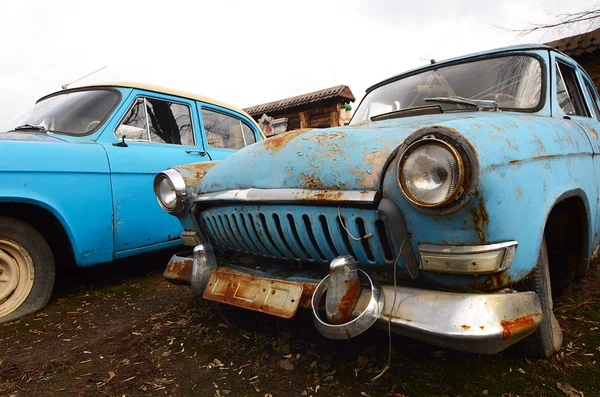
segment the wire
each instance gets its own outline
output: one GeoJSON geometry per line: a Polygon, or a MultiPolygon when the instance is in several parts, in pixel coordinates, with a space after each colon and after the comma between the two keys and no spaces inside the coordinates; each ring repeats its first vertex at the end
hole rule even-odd
{"type": "Polygon", "coordinates": [[[391,319],[392,315],[395,311],[397,291],[396,292],[397,282],[397,263],[399,258],[401,257],[404,245],[409,238],[411,237],[411,233],[408,233],[401,243],[398,255],[397,256],[393,263],[394,292],[393,297],[392,307],[389,315],[388,322],[388,360],[386,365],[376,376],[371,379],[371,381],[376,381],[382,376],[391,368],[392,346],[391,319]]]}
{"type": "Polygon", "coordinates": [[[347,228],[344,223],[344,221],[341,215],[341,206],[338,206],[338,218],[342,227],[353,240],[358,241],[364,239],[368,239],[372,237],[374,235],[371,233],[369,233],[361,237],[356,237],[352,235],[352,234],[347,228]]]}

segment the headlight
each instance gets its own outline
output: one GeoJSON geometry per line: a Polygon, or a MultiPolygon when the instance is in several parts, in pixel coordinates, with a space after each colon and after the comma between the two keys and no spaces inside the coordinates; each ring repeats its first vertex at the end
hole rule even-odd
{"type": "Polygon", "coordinates": [[[434,207],[447,204],[460,196],[465,175],[463,161],[456,149],[446,142],[432,137],[428,137],[414,143],[407,148],[400,158],[398,173],[400,188],[410,201],[422,207],[434,207]]]}
{"type": "Polygon", "coordinates": [[[177,215],[185,209],[186,201],[186,194],[185,181],[179,172],[173,169],[168,169],[157,174],[154,180],[154,191],[160,206],[168,213],[177,215]]]}

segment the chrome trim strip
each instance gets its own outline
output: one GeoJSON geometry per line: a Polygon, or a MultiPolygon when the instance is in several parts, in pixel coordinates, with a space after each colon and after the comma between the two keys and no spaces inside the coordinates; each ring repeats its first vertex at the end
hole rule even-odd
{"type": "Polygon", "coordinates": [[[418,247],[420,252],[450,254],[472,254],[490,252],[512,247],[516,247],[519,243],[513,240],[510,241],[485,245],[469,246],[455,246],[421,243],[418,247]]]}
{"type": "Polygon", "coordinates": [[[347,202],[374,203],[377,191],[335,190],[288,189],[265,189],[251,188],[249,189],[240,189],[201,194],[196,197],[195,202],[226,201],[255,202],[284,202],[295,201],[347,202]]]}

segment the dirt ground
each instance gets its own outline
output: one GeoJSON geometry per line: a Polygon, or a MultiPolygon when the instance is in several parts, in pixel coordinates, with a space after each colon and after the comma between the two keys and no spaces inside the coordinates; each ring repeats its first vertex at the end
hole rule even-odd
{"type": "Polygon", "coordinates": [[[332,341],[319,336],[308,313],[301,313],[291,322],[194,299],[189,288],[170,285],[160,275],[170,253],[161,253],[93,268],[60,273],[55,295],[46,309],[21,321],[0,326],[0,396],[258,396],[262,397],[297,396],[600,396],[600,273],[596,264],[583,282],[574,283],[558,301],[556,312],[565,331],[565,348],[550,360],[532,360],[516,357],[507,352],[491,356],[472,355],[441,349],[397,336],[393,337],[392,369],[378,380],[371,380],[386,364],[388,348],[387,333],[374,329],[350,341],[332,341]]]}

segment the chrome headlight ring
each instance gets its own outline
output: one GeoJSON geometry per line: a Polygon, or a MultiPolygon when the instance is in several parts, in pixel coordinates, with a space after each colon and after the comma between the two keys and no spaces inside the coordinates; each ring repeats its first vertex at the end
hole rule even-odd
{"type": "Polygon", "coordinates": [[[397,181],[404,196],[413,204],[422,208],[429,208],[442,207],[457,201],[465,190],[465,186],[471,174],[471,162],[468,154],[459,143],[448,137],[436,133],[423,135],[418,139],[407,145],[400,155],[397,165],[397,181]]]}
{"type": "Polygon", "coordinates": [[[158,202],[162,209],[168,213],[174,215],[180,214],[185,210],[186,204],[186,187],[184,178],[176,169],[168,169],[158,173],[154,179],[154,191],[158,202]]]}

